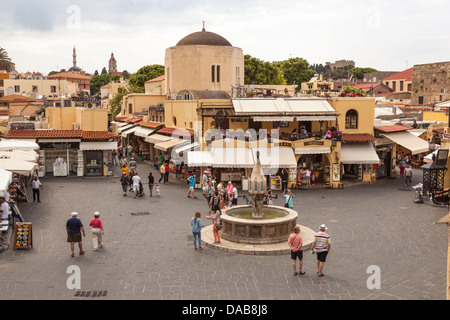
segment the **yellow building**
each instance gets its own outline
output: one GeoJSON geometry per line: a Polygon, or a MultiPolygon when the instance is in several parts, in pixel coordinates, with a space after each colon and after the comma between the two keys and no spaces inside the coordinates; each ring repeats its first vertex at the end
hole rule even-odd
{"type": "Polygon", "coordinates": [[[301,84],[301,90],[304,92],[310,92],[315,94],[316,95],[324,95],[324,94],[334,90],[334,82],[332,82],[324,81],[322,75],[316,75],[308,81],[301,84]]]}
{"type": "Polygon", "coordinates": [[[230,42],[221,36],[215,33],[206,31],[203,27],[202,31],[190,34],[182,39],[174,46],[167,48],[165,54],[165,92],[170,95],[176,97],[181,90],[211,90],[215,91],[220,90],[231,93],[231,86],[244,85],[244,55],[241,48],[233,47],[230,42]]]}
{"type": "Polygon", "coordinates": [[[67,80],[47,79],[9,79],[4,81],[5,95],[17,94],[27,96],[34,98],[39,98],[40,96],[53,97],[70,97],[78,92],[78,84],[71,82],[67,80]]]}
{"type": "Polygon", "coordinates": [[[414,68],[415,67],[413,67],[403,71],[395,74],[383,79],[382,83],[391,88],[395,93],[404,92],[411,92],[412,90],[412,79],[414,68]]]}
{"type": "Polygon", "coordinates": [[[45,109],[45,114],[48,125],[48,127],[57,130],[72,130],[95,131],[108,131],[108,111],[104,109],[92,109],[76,107],[50,107],[45,109]]]}

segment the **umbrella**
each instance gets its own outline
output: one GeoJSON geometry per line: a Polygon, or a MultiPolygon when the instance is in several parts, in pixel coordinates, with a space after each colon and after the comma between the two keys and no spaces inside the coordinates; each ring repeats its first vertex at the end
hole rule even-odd
{"type": "Polygon", "coordinates": [[[13,172],[14,173],[22,175],[29,176],[31,175],[33,171],[37,169],[38,165],[35,163],[27,161],[12,159],[0,159],[0,169],[2,169],[13,172]]]}
{"type": "Polygon", "coordinates": [[[4,141],[0,141],[0,150],[22,150],[26,151],[33,150],[37,150],[39,149],[39,145],[37,143],[29,141],[19,140],[2,140],[4,141]]]}

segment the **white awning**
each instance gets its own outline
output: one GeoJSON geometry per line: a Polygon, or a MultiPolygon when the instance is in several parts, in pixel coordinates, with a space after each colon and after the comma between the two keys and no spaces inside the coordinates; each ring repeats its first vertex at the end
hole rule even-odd
{"type": "Polygon", "coordinates": [[[2,169],[0,169],[0,196],[5,196],[6,192],[9,188],[9,186],[12,182],[12,172],[2,169]]]}
{"type": "Polygon", "coordinates": [[[39,150],[39,146],[37,143],[29,141],[19,140],[2,140],[4,141],[0,141],[0,150],[21,150],[25,151],[34,150],[39,150]]]}
{"type": "Polygon", "coordinates": [[[297,116],[296,119],[298,121],[335,121],[337,118],[337,116],[324,115],[316,114],[318,115],[301,116],[297,116]]]}
{"type": "Polygon", "coordinates": [[[268,117],[255,116],[254,118],[253,116],[253,121],[264,122],[290,122],[294,121],[294,117],[284,116],[266,116],[268,117]]]}
{"type": "Polygon", "coordinates": [[[214,148],[211,150],[212,156],[212,167],[223,168],[253,168],[255,164],[253,158],[252,154],[251,149],[247,148],[214,148]]]}
{"type": "Polygon", "coordinates": [[[30,176],[32,172],[38,168],[38,167],[37,163],[26,161],[14,159],[0,159],[0,168],[17,174],[28,176],[30,176]]]}
{"type": "Polygon", "coordinates": [[[183,143],[187,143],[187,141],[183,139],[172,139],[174,140],[170,140],[162,142],[155,144],[154,148],[164,151],[166,151],[171,148],[183,143]]]}
{"type": "Polygon", "coordinates": [[[191,144],[183,145],[179,145],[174,148],[173,151],[178,154],[182,152],[191,151],[191,150],[196,148],[200,146],[199,145],[198,143],[193,143],[191,144]]]}
{"type": "Polygon", "coordinates": [[[20,160],[33,162],[37,162],[39,156],[36,152],[32,151],[31,152],[27,151],[19,150],[14,150],[10,151],[0,151],[0,158],[5,159],[15,159],[20,160]]]}
{"type": "Polygon", "coordinates": [[[340,157],[341,159],[341,163],[346,164],[378,164],[380,161],[376,152],[372,144],[370,142],[366,143],[361,143],[341,144],[341,153],[340,157]]]}
{"type": "Polygon", "coordinates": [[[136,125],[132,124],[127,124],[123,126],[121,126],[121,127],[117,129],[118,134],[119,133],[123,132],[123,131],[133,127],[136,125]]]}
{"type": "Polygon", "coordinates": [[[282,147],[280,148],[274,147],[272,148],[251,148],[252,152],[255,165],[256,164],[257,156],[256,152],[259,152],[260,160],[262,168],[276,168],[274,169],[283,168],[297,168],[297,162],[292,148],[288,148],[282,147]]]}
{"type": "Polygon", "coordinates": [[[135,136],[139,136],[145,138],[149,135],[155,131],[155,129],[146,128],[142,127],[137,127],[136,131],[134,133],[135,136]]]}
{"type": "Polygon", "coordinates": [[[80,150],[84,151],[93,150],[116,150],[118,147],[118,142],[116,141],[111,142],[105,141],[101,142],[81,142],[80,145],[80,150]]]}
{"type": "Polygon", "coordinates": [[[212,164],[212,156],[211,152],[207,151],[189,151],[187,154],[187,165],[190,167],[196,167],[211,166],[212,164]]]}
{"type": "Polygon", "coordinates": [[[305,147],[303,148],[295,148],[295,154],[326,154],[331,153],[331,151],[330,147],[305,147]]]}
{"type": "Polygon", "coordinates": [[[416,154],[430,151],[429,150],[428,142],[420,138],[409,132],[405,131],[404,132],[400,132],[381,134],[385,137],[398,144],[405,148],[410,150],[412,154],[416,154]]]}
{"type": "Polygon", "coordinates": [[[124,131],[122,131],[121,136],[125,138],[128,135],[135,132],[139,127],[133,127],[131,128],[130,128],[124,131]]]}
{"type": "Polygon", "coordinates": [[[129,124],[130,123],[125,122],[121,122],[113,121],[110,123],[116,125],[117,128],[119,128],[129,124]]]}
{"type": "Polygon", "coordinates": [[[168,141],[172,139],[170,136],[161,135],[161,134],[154,133],[146,137],[145,140],[146,142],[154,144],[160,143],[166,141],[168,141]]]}

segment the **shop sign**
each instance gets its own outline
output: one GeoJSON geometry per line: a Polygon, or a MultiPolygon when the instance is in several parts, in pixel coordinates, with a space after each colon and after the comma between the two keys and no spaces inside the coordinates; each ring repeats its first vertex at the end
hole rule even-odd
{"type": "Polygon", "coordinates": [[[9,122],[10,130],[34,130],[35,128],[35,123],[33,122],[9,122]]]}
{"type": "Polygon", "coordinates": [[[334,163],[336,164],[332,164],[332,173],[333,181],[336,182],[340,181],[340,164],[334,163]]]}
{"type": "Polygon", "coordinates": [[[304,142],[304,146],[315,145],[324,145],[324,141],[307,141],[309,142],[304,142]]]}
{"type": "Polygon", "coordinates": [[[47,143],[49,142],[45,143],[39,143],[40,148],[43,149],[79,149],[80,145],[80,142],[55,142],[47,143]]]}

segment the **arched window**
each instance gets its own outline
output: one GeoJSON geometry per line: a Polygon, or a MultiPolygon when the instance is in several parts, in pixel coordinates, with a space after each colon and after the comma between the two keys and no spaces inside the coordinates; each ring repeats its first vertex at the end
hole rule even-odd
{"type": "Polygon", "coordinates": [[[220,81],[220,67],[218,64],[217,69],[216,75],[217,83],[221,82],[220,81]]]}
{"type": "Polygon", "coordinates": [[[352,109],[351,109],[347,111],[345,119],[345,128],[348,129],[357,129],[358,127],[358,114],[356,110],[352,109]]]}
{"type": "Polygon", "coordinates": [[[212,65],[211,70],[211,81],[214,82],[215,82],[215,65],[212,65]]]}

